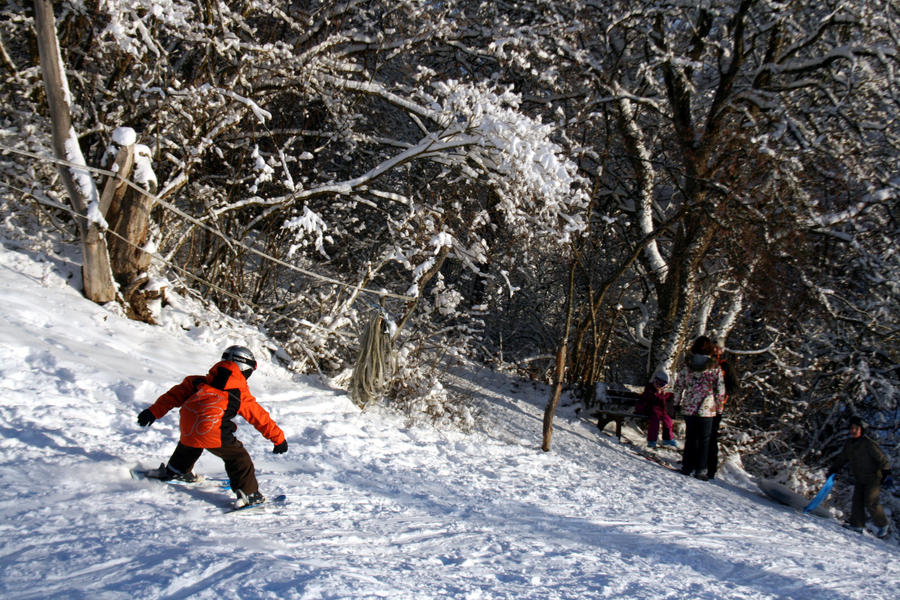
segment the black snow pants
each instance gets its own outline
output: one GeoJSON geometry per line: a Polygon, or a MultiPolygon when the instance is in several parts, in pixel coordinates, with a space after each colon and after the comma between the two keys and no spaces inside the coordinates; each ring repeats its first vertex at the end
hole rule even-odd
{"type": "MultiPolygon", "coordinates": [[[[236,492],[240,490],[249,495],[258,491],[258,485],[252,460],[245,448],[239,440],[235,439],[233,441],[218,448],[206,448],[207,451],[223,460],[226,472],[229,478],[231,489],[236,492]]],[[[179,442],[170,459],[168,465],[171,469],[179,473],[190,473],[204,449],[187,446],[179,442]]]]}

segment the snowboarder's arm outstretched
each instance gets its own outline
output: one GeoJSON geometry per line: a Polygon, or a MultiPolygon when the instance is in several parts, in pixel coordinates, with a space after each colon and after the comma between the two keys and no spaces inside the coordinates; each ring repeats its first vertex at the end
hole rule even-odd
{"type": "Polygon", "coordinates": [[[197,376],[188,376],[179,384],[173,387],[161,396],[148,408],[139,413],[138,418],[138,424],[143,427],[151,425],[157,419],[161,418],[173,408],[181,406],[187,399],[196,392],[198,383],[203,381],[203,377],[197,376]]]}
{"type": "Polygon", "coordinates": [[[287,448],[286,438],[283,432],[274,421],[266,410],[256,402],[255,398],[251,397],[242,399],[239,414],[267,439],[275,445],[275,452],[278,453],[286,452],[287,448]]]}

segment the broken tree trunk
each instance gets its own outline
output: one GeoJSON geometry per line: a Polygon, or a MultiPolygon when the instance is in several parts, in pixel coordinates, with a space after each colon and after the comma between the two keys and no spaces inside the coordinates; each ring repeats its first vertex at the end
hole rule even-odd
{"type": "Polygon", "coordinates": [[[109,253],[112,270],[127,305],[128,317],[151,323],[155,322],[148,307],[148,301],[158,297],[159,292],[148,293],[141,288],[148,280],[147,271],[152,256],[145,251],[150,229],[150,213],[154,203],[155,184],[152,180],[144,187],[147,193],[142,192],[137,186],[127,184],[132,177],[136,147],[132,144],[119,147],[114,164],[107,168],[116,173],[118,177],[108,177],[104,182],[100,205],[114,235],[109,237],[109,253]]]}

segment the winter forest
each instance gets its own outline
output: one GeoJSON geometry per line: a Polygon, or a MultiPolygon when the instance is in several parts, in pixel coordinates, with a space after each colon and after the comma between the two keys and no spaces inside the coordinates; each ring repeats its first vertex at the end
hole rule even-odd
{"type": "Polygon", "coordinates": [[[371,397],[414,420],[466,431],[480,416],[442,377],[460,360],[555,385],[589,409],[607,386],[641,386],[660,367],[673,375],[690,340],[703,333],[714,339],[737,369],[740,389],[728,403],[722,445],[758,474],[789,470],[817,478],[842,445],[849,415],[861,415],[896,465],[900,464],[898,339],[900,303],[900,5],[894,0],[800,2],[791,0],[395,0],[291,1],[7,0],[0,10],[0,188],[9,221],[29,220],[81,247],[85,296],[150,324],[171,290],[196,297],[264,331],[279,344],[268,357],[302,373],[319,373],[352,388],[361,351],[379,339],[387,346],[371,397]]]}

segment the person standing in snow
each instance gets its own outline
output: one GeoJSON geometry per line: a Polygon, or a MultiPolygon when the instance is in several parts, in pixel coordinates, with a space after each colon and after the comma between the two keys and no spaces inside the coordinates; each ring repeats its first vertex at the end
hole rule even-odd
{"type": "Polygon", "coordinates": [[[643,412],[648,417],[647,444],[649,448],[656,448],[661,424],[663,431],[663,445],[677,447],[677,443],[674,439],[673,432],[673,420],[669,413],[669,406],[673,399],[673,394],[665,389],[670,379],[664,371],[658,371],[653,377],[651,381],[646,385],[638,402],[643,412]]]}
{"type": "Polygon", "coordinates": [[[677,376],[674,388],[675,406],[680,407],[685,417],[686,431],[682,456],[681,473],[689,476],[693,474],[696,478],[704,481],[708,480],[708,462],[710,438],[715,416],[722,411],[725,398],[724,377],[721,369],[714,355],[716,346],[707,336],[700,336],[693,343],[684,365],[677,376]]]}
{"type": "Polygon", "coordinates": [[[287,453],[288,444],[283,432],[249,392],[247,380],[258,365],[250,350],[242,346],[230,346],[224,351],[221,361],[213,365],[206,376],[189,376],[158,398],[155,403],[138,415],[138,425],[147,427],[174,408],[179,407],[180,440],[167,464],[162,464],[148,475],[165,480],[178,479],[193,482],[199,478],[192,473],[193,466],[205,450],[222,459],[233,491],[236,495],[235,508],[263,502],[265,498],[259,491],[253,462],[244,446],[235,436],[237,425],[231,420],[237,415],[241,416],[274,444],[274,454],[287,453]]]}
{"type": "Polygon", "coordinates": [[[848,463],[854,480],[854,487],[849,528],[859,532],[865,528],[867,511],[877,529],[876,535],[881,538],[889,533],[889,523],[879,500],[881,488],[890,489],[893,485],[889,460],[887,456],[871,437],[864,435],[863,423],[859,416],[852,416],[849,421],[850,437],[841,452],[832,463],[828,476],[838,474],[848,463]]]}

